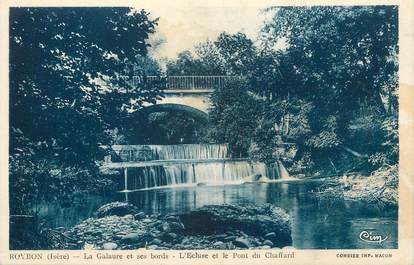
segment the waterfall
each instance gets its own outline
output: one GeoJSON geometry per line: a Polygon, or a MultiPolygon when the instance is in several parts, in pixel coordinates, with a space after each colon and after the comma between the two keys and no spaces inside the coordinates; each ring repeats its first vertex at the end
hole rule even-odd
{"type": "Polygon", "coordinates": [[[228,144],[181,144],[179,145],[115,145],[111,147],[118,155],[122,161],[136,161],[159,160],[189,159],[221,159],[228,158],[228,144]]]}
{"type": "Polygon", "coordinates": [[[279,179],[281,174],[279,165],[267,166],[263,163],[249,160],[232,160],[229,156],[227,144],[185,144],[181,145],[150,145],[116,146],[113,148],[118,154],[124,162],[128,162],[132,163],[126,169],[127,176],[125,180],[126,190],[134,190],[154,188],[169,186],[179,186],[205,184],[217,185],[228,184],[239,184],[243,183],[245,177],[258,174],[265,176],[270,179],[279,179]],[[160,164],[148,166],[145,165],[147,160],[162,160],[160,164]],[[141,165],[134,167],[133,163],[137,161],[141,165]],[[168,163],[164,162],[166,159],[168,163]]]}
{"type": "Polygon", "coordinates": [[[228,157],[228,144],[183,144],[181,145],[149,145],[152,151],[156,156],[160,160],[186,159],[222,159],[228,157]]]}

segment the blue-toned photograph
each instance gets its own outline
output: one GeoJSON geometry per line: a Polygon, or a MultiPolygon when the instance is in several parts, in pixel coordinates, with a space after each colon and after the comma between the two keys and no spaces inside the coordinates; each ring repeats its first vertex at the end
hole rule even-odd
{"type": "Polygon", "coordinates": [[[96,7],[11,7],[9,13],[9,250],[129,250],[134,249],[169,250],[316,249],[398,249],[398,174],[399,170],[398,97],[398,6],[242,6],[180,5],[170,6],[96,7]]]}

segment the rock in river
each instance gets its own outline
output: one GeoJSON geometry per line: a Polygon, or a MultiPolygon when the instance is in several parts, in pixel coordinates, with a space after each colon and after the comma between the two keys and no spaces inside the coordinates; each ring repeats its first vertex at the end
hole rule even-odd
{"type": "Polygon", "coordinates": [[[185,227],[185,231],[190,234],[206,234],[221,233],[234,230],[239,230],[250,236],[256,236],[263,237],[270,233],[274,233],[277,242],[272,241],[275,246],[286,246],[292,243],[289,215],[283,210],[270,204],[264,204],[260,206],[250,205],[207,205],[180,216],[180,218],[185,227]]]}
{"type": "Polygon", "coordinates": [[[261,174],[252,174],[254,175],[250,175],[243,178],[244,183],[250,183],[258,181],[262,176],[261,174]]]}
{"type": "Polygon", "coordinates": [[[134,214],[138,212],[137,208],[133,205],[128,203],[122,202],[113,202],[104,205],[98,209],[95,213],[95,217],[101,218],[107,216],[115,215],[118,216],[124,216],[130,214],[134,214]]]}
{"type": "Polygon", "coordinates": [[[265,176],[261,176],[258,180],[258,182],[262,183],[266,183],[270,181],[269,177],[265,176]]]}
{"type": "Polygon", "coordinates": [[[233,244],[237,247],[244,248],[248,248],[250,247],[250,243],[247,239],[243,238],[236,238],[233,242],[233,244]]]}
{"type": "Polygon", "coordinates": [[[213,246],[218,249],[225,249],[226,244],[225,243],[221,241],[218,241],[214,243],[213,246]]]}
{"type": "Polygon", "coordinates": [[[117,248],[119,246],[115,243],[109,242],[108,243],[104,243],[102,247],[104,250],[113,250],[117,248]]]}
{"type": "Polygon", "coordinates": [[[224,241],[228,242],[231,241],[235,240],[237,237],[238,236],[228,236],[224,238],[224,241]]]}
{"type": "Polygon", "coordinates": [[[159,249],[220,249],[282,247],[291,245],[290,227],[289,216],[281,209],[270,204],[256,205],[216,205],[204,206],[184,214],[163,216],[155,215],[147,216],[137,211],[127,203],[112,203],[101,207],[95,215],[100,217],[88,218],[64,233],[76,242],[90,242],[99,248],[108,249],[134,249],[144,247],[159,249]]]}
{"type": "Polygon", "coordinates": [[[153,239],[151,243],[154,245],[158,245],[162,244],[162,241],[160,239],[156,238],[154,239],[153,239]]]}
{"type": "Polygon", "coordinates": [[[180,232],[184,230],[184,227],[182,223],[180,222],[171,222],[170,224],[169,222],[169,227],[171,232],[180,232]]]}
{"type": "Polygon", "coordinates": [[[163,237],[169,241],[173,241],[178,238],[178,235],[175,233],[168,233],[163,237]]]}
{"type": "Polygon", "coordinates": [[[132,244],[140,242],[142,238],[142,234],[140,233],[129,233],[121,238],[121,240],[123,243],[132,244]]]}
{"type": "Polygon", "coordinates": [[[266,240],[262,243],[265,245],[272,247],[273,246],[273,242],[269,240],[266,240]]]}
{"type": "Polygon", "coordinates": [[[265,239],[271,241],[271,242],[275,242],[277,241],[277,237],[275,232],[269,232],[271,233],[267,233],[264,237],[265,239]]]}
{"type": "Polygon", "coordinates": [[[146,216],[144,212],[140,212],[136,214],[135,213],[134,217],[136,220],[140,220],[145,218],[146,216]]]}

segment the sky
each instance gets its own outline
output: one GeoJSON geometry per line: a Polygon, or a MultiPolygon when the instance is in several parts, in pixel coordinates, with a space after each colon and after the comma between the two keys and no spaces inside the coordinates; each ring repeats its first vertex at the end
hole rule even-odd
{"type": "Polygon", "coordinates": [[[235,33],[239,31],[243,32],[250,38],[255,40],[263,22],[266,17],[261,11],[262,7],[254,6],[229,6],[225,7],[209,6],[196,6],[192,4],[185,5],[182,4],[178,5],[158,5],[143,7],[150,12],[153,18],[159,17],[157,32],[151,38],[152,43],[163,39],[165,42],[155,50],[151,51],[153,57],[159,59],[166,58],[171,59],[175,58],[178,53],[184,50],[191,49],[197,44],[208,39],[214,40],[221,32],[235,33]]]}

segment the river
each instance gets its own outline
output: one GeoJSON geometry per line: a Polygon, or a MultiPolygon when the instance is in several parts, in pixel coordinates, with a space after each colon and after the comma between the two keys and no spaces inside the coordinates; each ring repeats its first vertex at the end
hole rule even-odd
{"type": "Polygon", "coordinates": [[[319,201],[312,192],[317,191],[321,181],[292,181],[281,163],[277,163],[271,167],[251,160],[235,160],[230,157],[228,144],[188,144],[186,145],[128,145],[111,147],[117,154],[117,162],[110,161],[106,165],[112,169],[119,170],[120,192],[99,196],[90,196],[83,201],[68,208],[62,208],[56,205],[46,205],[41,208],[40,216],[45,218],[55,227],[70,227],[91,216],[94,211],[103,204],[114,201],[129,201],[147,214],[184,213],[205,205],[222,204],[240,204],[247,203],[260,204],[269,203],[285,209],[291,217],[293,247],[300,249],[371,248],[397,248],[397,209],[381,209],[374,205],[352,202],[319,201]],[[380,244],[362,241],[359,237],[362,231],[372,231],[388,238],[380,244]],[[267,183],[252,182],[241,184],[251,175],[266,176],[267,183]]]}
{"type": "Polygon", "coordinates": [[[56,205],[48,205],[41,209],[40,215],[47,219],[53,227],[69,227],[87,218],[100,206],[105,203],[118,200],[127,200],[149,214],[154,213],[164,214],[171,213],[182,213],[207,204],[221,204],[228,203],[233,204],[252,203],[256,204],[271,203],[286,210],[291,215],[293,246],[298,249],[336,249],[341,248],[350,249],[363,248],[367,249],[376,248],[397,248],[397,209],[381,209],[374,205],[354,202],[332,202],[322,201],[312,196],[312,191],[317,190],[319,182],[315,181],[302,181],[298,182],[278,183],[257,183],[233,185],[219,185],[166,188],[129,192],[118,192],[101,196],[91,196],[81,203],[68,208],[62,208],[56,205]],[[363,230],[375,231],[380,234],[389,238],[380,244],[365,242],[358,237],[363,230]]]}

